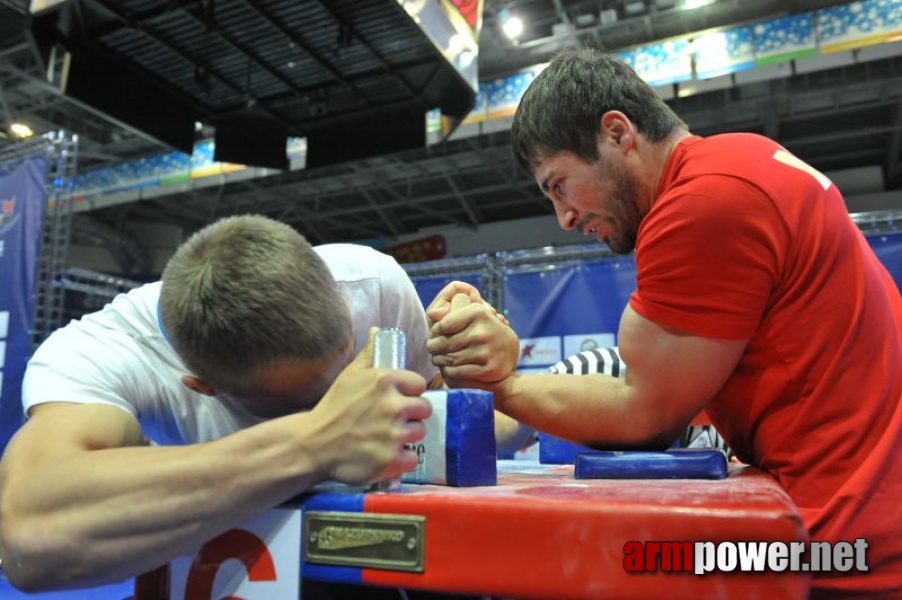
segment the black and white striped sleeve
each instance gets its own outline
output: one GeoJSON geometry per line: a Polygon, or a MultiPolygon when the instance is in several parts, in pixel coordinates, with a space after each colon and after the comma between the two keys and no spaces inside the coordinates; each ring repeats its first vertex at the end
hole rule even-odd
{"type": "Polygon", "coordinates": [[[595,373],[601,373],[621,378],[625,376],[627,367],[620,357],[617,347],[608,347],[578,352],[549,367],[549,372],[559,374],[570,374],[581,375],[595,373]]]}

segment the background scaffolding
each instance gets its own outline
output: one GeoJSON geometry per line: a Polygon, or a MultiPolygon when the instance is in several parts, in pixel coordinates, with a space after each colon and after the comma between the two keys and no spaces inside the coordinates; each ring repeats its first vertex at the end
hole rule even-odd
{"type": "Polygon", "coordinates": [[[63,289],[56,283],[67,263],[69,242],[71,235],[72,205],[72,186],[77,164],[77,137],[64,131],[56,131],[3,148],[0,152],[0,164],[44,153],[48,158],[46,202],[42,223],[41,246],[38,262],[34,309],[31,332],[32,342],[35,346],[62,324],[63,289]]]}

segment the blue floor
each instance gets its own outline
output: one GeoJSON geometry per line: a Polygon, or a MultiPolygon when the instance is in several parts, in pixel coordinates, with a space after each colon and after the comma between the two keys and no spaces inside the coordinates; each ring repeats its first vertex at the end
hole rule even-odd
{"type": "Polygon", "coordinates": [[[121,583],[92,588],[68,591],[60,591],[29,594],[19,591],[13,587],[0,572],[0,599],[5,600],[122,600],[133,597],[134,587],[134,580],[129,580],[121,583]]]}

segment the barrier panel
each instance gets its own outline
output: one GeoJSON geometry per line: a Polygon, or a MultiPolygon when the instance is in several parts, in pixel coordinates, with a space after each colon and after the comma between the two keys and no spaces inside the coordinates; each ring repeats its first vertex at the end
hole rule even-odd
{"type": "Polygon", "coordinates": [[[48,169],[48,157],[41,152],[33,155],[0,164],[0,456],[23,419],[20,390],[25,368],[32,347],[31,332],[34,310],[34,302],[45,200],[45,185],[48,169]]]}
{"type": "MultiPolygon", "coordinates": [[[[508,318],[521,339],[520,371],[544,371],[551,364],[574,353],[598,347],[616,345],[620,317],[635,286],[636,269],[633,257],[615,255],[603,244],[592,243],[554,248],[541,248],[403,265],[412,278],[423,302],[427,306],[443,286],[456,279],[471,283],[508,318]]],[[[852,218],[898,285],[902,289],[902,210],[852,214],[852,218]]]]}

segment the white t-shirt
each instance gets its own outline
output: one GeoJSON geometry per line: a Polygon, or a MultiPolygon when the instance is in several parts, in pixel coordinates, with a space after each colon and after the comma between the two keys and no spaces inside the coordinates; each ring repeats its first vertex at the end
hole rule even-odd
{"type": "MultiPolygon", "coordinates": [[[[85,316],[54,332],[37,350],[29,362],[23,381],[23,406],[27,414],[32,406],[48,402],[103,403],[123,408],[138,419],[147,438],[159,444],[180,444],[210,441],[262,421],[226,398],[205,396],[182,385],[181,376],[190,373],[159,330],[158,305],[161,283],[156,281],[119,295],[100,311],[85,316]]],[[[427,322],[422,304],[410,279],[393,258],[367,247],[347,244],[333,244],[314,248],[328,266],[351,310],[355,336],[355,355],[366,344],[369,327],[397,327],[406,333],[406,367],[430,381],[437,373],[426,350],[427,322]]]]}

